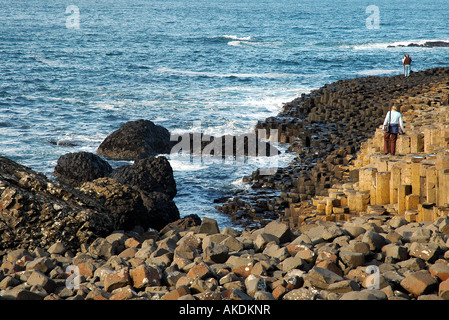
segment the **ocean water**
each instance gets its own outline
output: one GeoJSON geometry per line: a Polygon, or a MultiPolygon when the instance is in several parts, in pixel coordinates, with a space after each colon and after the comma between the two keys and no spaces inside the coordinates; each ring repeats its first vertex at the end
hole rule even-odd
{"type": "MultiPolygon", "coordinates": [[[[65,153],[83,151],[94,152],[106,136],[128,121],[140,119],[151,120],[177,134],[200,130],[211,135],[250,133],[257,121],[277,114],[284,103],[325,84],[341,79],[365,76],[389,76],[402,73],[401,57],[408,52],[414,60],[412,71],[447,65],[449,48],[399,47],[411,43],[421,44],[432,40],[449,41],[449,2],[445,0],[379,0],[373,1],[339,0],[303,1],[283,0],[145,0],[106,0],[88,1],[0,0],[0,154],[28,166],[51,177],[58,158],[65,153]],[[72,146],[56,145],[69,142],[72,146]]],[[[207,157],[199,158],[172,154],[167,156],[173,167],[179,192],[175,199],[182,217],[192,213],[217,219],[221,227],[231,225],[230,219],[215,210],[213,200],[246,187],[240,178],[259,167],[273,164],[267,159],[216,160],[207,157]]],[[[294,156],[284,153],[273,161],[278,165],[285,165],[294,156]]],[[[114,167],[124,164],[113,162],[114,167]]]]}

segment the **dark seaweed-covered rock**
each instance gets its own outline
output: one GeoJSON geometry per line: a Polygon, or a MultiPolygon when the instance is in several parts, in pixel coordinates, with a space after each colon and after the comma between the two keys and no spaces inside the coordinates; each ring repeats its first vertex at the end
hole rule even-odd
{"type": "Polygon", "coordinates": [[[160,192],[168,195],[172,199],[176,196],[177,190],[172,168],[167,158],[163,156],[153,157],[136,160],[132,166],[123,166],[116,169],[111,173],[110,177],[125,185],[136,187],[140,190],[144,191],[148,193],[155,192],[160,192]]]}
{"type": "Polygon", "coordinates": [[[131,230],[136,226],[140,226],[145,230],[149,228],[160,229],[169,223],[179,219],[179,212],[175,204],[169,196],[160,192],[148,192],[142,191],[137,188],[127,186],[111,178],[101,178],[90,182],[84,183],[79,189],[90,196],[95,198],[107,207],[115,222],[114,230],[131,230]]]}
{"type": "Polygon", "coordinates": [[[164,228],[168,224],[180,219],[180,214],[176,205],[169,195],[159,192],[141,192],[141,197],[146,208],[149,214],[143,216],[137,221],[139,226],[147,226],[157,230],[164,228]]]}
{"type": "Polygon", "coordinates": [[[75,186],[79,186],[83,183],[107,176],[112,172],[112,168],[107,161],[96,155],[88,152],[78,152],[76,153],[69,153],[61,156],[58,160],[54,170],[54,176],[58,178],[62,182],[75,186]]]}
{"type": "Polygon", "coordinates": [[[138,120],[128,122],[123,125],[117,130],[110,134],[100,145],[97,151],[97,154],[111,159],[122,160],[132,160],[140,158],[155,156],[159,154],[165,154],[169,153],[173,144],[170,140],[170,132],[165,128],[155,124],[149,120],[138,120]]]}

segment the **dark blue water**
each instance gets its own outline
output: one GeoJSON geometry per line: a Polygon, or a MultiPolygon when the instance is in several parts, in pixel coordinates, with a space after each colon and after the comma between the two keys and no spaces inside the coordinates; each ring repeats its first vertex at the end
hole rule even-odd
{"type": "MultiPolygon", "coordinates": [[[[201,127],[204,132],[215,135],[244,133],[252,130],[258,120],[277,114],[282,104],[310,90],[340,79],[369,75],[392,75],[401,73],[401,56],[408,52],[414,60],[413,69],[418,70],[447,65],[449,48],[405,48],[388,46],[438,40],[449,41],[449,3],[445,0],[372,1],[252,0],[227,1],[219,0],[154,0],[142,1],[108,0],[88,1],[0,0],[0,154],[33,168],[50,176],[59,156],[67,152],[86,151],[94,152],[105,137],[125,122],[143,118],[164,126],[174,133],[185,133],[201,127]],[[71,142],[74,147],[54,145],[50,142],[71,142]],[[367,10],[370,5],[375,5],[375,11],[367,10]]],[[[193,159],[179,155],[168,155],[174,169],[179,191],[176,200],[182,216],[193,213],[218,219],[222,227],[230,223],[214,209],[213,200],[243,185],[239,179],[264,163],[264,159],[243,162],[193,159]]],[[[292,155],[283,155],[277,160],[279,165],[286,164],[292,155]]]]}

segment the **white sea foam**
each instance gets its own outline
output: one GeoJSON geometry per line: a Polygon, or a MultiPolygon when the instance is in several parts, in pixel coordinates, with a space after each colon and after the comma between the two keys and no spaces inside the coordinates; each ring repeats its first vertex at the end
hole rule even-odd
{"type": "Polygon", "coordinates": [[[69,97],[52,97],[50,96],[45,98],[50,101],[61,101],[66,103],[75,104],[80,101],[78,100],[80,99],[69,97]]]}
{"type": "Polygon", "coordinates": [[[94,102],[93,104],[96,108],[106,110],[115,111],[120,110],[124,107],[126,107],[131,106],[135,104],[135,101],[132,99],[118,99],[111,101],[107,102],[103,101],[94,102]]]}
{"type": "Polygon", "coordinates": [[[69,144],[73,144],[81,148],[87,148],[83,151],[95,151],[98,145],[103,141],[105,137],[98,134],[91,133],[89,134],[67,133],[58,137],[55,142],[59,145],[69,144]]]}
{"type": "Polygon", "coordinates": [[[228,42],[227,45],[237,47],[247,47],[266,48],[279,47],[285,45],[286,43],[287,42],[281,41],[269,41],[271,40],[266,41],[262,40],[253,40],[255,39],[247,40],[240,39],[238,40],[233,40],[228,42]]]}
{"type": "Polygon", "coordinates": [[[170,165],[171,165],[173,170],[176,171],[197,171],[206,169],[209,166],[204,165],[201,161],[200,159],[194,159],[190,160],[190,156],[183,156],[171,155],[171,159],[169,159],[170,165]],[[177,159],[173,159],[173,157],[179,158],[177,159]]]}
{"type": "Polygon", "coordinates": [[[251,100],[245,101],[245,105],[249,107],[250,112],[248,116],[255,119],[262,119],[270,115],[274,115],[280,112],[282,108],[285,103],[289,102],[298,97],[303,93],[309,93],[313,88],[308,87],[304,86],[300,86],[296,88],[284,89],[277,88],[272,92],[268,91],[264,91],[258,94],[252,94],[251,100]],[[261,112],[255,113],[251,111],[257,109],[261,112]]]}
{"type": "Polygon", "coordinates": [[[221,101],[218,105],[215,100],[202,102],[202,114],[205,118],[188,116],[193,121],[189,125],[170,129],[170,132],[175,135],[182,135],[186,133],[201,132],[212,136],[233,135],[244,134],[253,131],[257,121],[278,114],[282,109],[283,105],[304,93],[309,92],[312,88],[301,86],[287,89],[283,88],[271,88],[271,91],[264,88],[254,88],[247,86],[237,87],[232,86],[216,89],[218,88],[211,89],[204,93],[205,96],[216,96],[223,92],[223,94],[232,96],[233,100],[221,101]]]}
{"type": "Polygon", "coordinates": [[[51,67],[66,67],[66,64],[62,63],[61,61],[48,59],[41,56],[30,56],[28,57],[36,61],[44,64],[51,67]]]}
{"type": "Polygon", "coordinates": [[[169,132],[174,136],[181,136],[185,134],[202,132],[205,135],[217,137],[225,135],[236,135],[240,134],[247,133],[247,129],[241,126],[239,128],[238,124],[242,124],[236,119],[220,119],[221,124],[213,125],[207,125],[198,120],[194,122],[190,128],[174,128],[169,132]]]}
{"type": "Polygon", "coordinates": [[[244,37],[240,37],[233,35],[223,35],[222,38],[234,40],[248,41],[252,40],[252,37],[250,36],[244,37]]]}
{"type": "Polygon", "coordinates": [[[158,116],[152,121],[155,122],[163,122],[170,121],[170,119],[165,117],[158,116]]]}
{"type": "Polygon", "coordinates": [[[100,103],[99,105],[98,103],[98,108],[105,110],[116,110],[117,108],[118,107],[114,105],[109,103],[100,103]]]}
{"type": "Polygon", "coordinates": [[[242,42],[240,41],[231,41],[227,43],[227,44],[231,46],[240,47],[242,46],[242,42]]]}
{"type": "Polygon", "coordinates": [[[230,184],[239,189],[242,189],[247,190],[251,188],[251,184],[244,182],[242,178],[239,178],[235,180],[231,182],[232,183],[230,184]]]}

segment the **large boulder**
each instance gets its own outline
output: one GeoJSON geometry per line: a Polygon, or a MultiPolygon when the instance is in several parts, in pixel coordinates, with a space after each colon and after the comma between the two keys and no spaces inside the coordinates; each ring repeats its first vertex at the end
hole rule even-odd
{"type": "Polygon", "coordinates": [[[133,165],[120,167],[114,170],[110,175],[110,177],[123,184],[131,187],[135,187],[140,190],[150,193],[155,192],[165,193],[172,199],[176,196],[177,190],[172,168],[167,158],[163,156],[153,157],[136,160],[133,165]]]}
{"type": "Polygon", "coordinates": [[[97,155],[85,152],[67,154],[60,157],[54,171],[54,175],[61,181],[76,187],[87,195],[94,198],[107,208],[113,218],[115,230],[122,229],[128,230],[138,225],[145,229],[149,228],[160,229],[169,223],[179,219],[179,212],[173,200],[177,192],[176,184],[171,166],[167,158],[163,156],[138,159],[131,165],[126,165],[113,170],[108,163],[97,155]]]}
{"type": "Polygon", "coordinates": [[[117,130],[104,139],[98,148],[97,154],[104,157],[117,160],[133,160],[140,158],[155,156],[159,154],[165,154],[169,153],[173,144],[170,140],[170,132],[165,128],[155,124],[150,120],[142,120],[131,121],[124,124],[117,130]]]}
{"type": "Polygon", "coordinates": [[[109,163],[97,155],[87,152],[78,152],[74,153],[69,153],[61,156],[58,160],[53,173],[56,178],[62,182],[75,186],[79,186],[83,183],[107,176],[112,172],[112,168],[109,163]]]}

